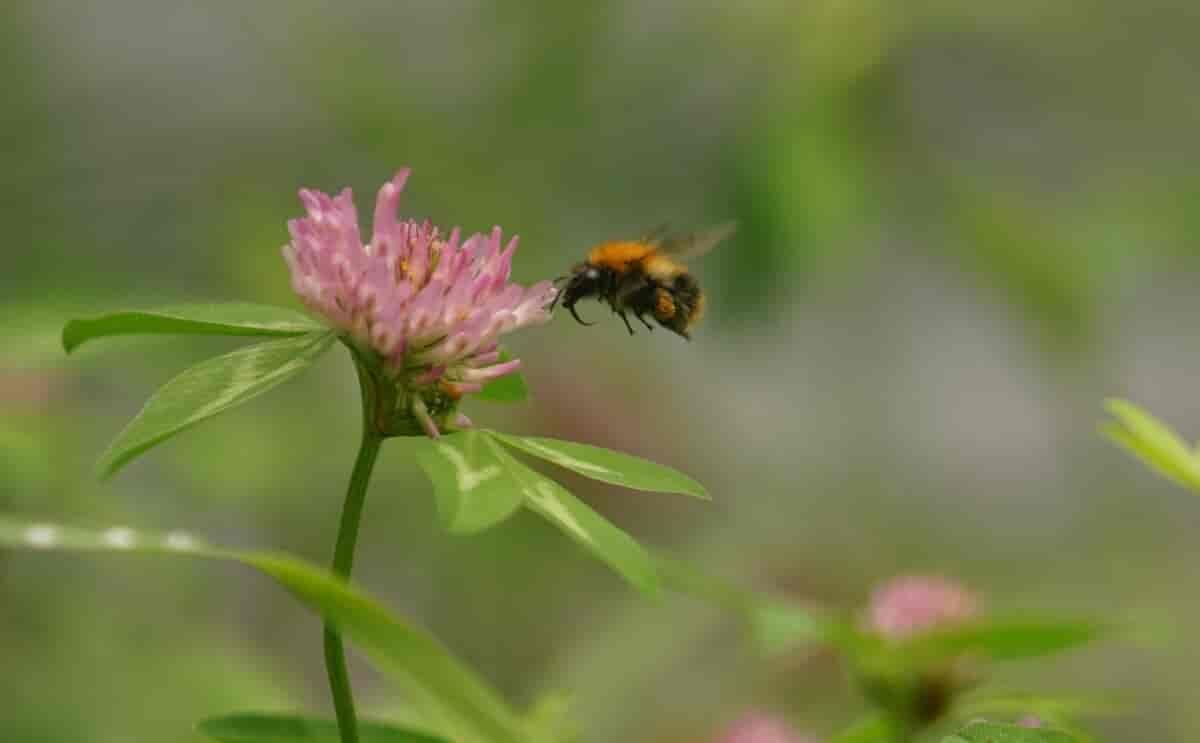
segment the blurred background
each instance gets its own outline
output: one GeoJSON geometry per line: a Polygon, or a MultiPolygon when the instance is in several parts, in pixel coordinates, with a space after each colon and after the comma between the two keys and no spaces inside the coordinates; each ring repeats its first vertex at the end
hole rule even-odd
{"type": "MultiPolygon", "coordinates": [[[[1025,0],[979,3],[832,0],[697,4],[674,0],[377,3],[373,4],[22,0],[0,4],[0,220],[0,506],[5,512],[100,526],[185,527],[230,545],[288,550],[326,563],[359,425],[354,373],[341,351],[295,382],[161,446],[103,485],[93,481],[92,462],[153,389],[196,360],[240,345],[236,339],[145,339],[97,344],[66,360],[56,338],[65,318],[106,309],[180,301],[245,300],[297,307],[279,251],[301,187],[353,188],[368,221],[376,187],[403,165],[413,166],[403,213],[475,231],[499,224],[522,237],[515,275],[526,283],[557,275],[597,240],[635,236],[664,221],[683,229],[737,218],[740,234],[694,267],[711,297],[709,316],[690,345],[663,332],[633,336],[595,304],[580,308],[602,324],[582,329],[565,316],[512,340],[536,397],[519,407],[470,404],[466,412],[486,425],[607,445],[676,466],[708,484],[714,503],[626,492],[563,475],[572,489],[647,544],[750,586],[846,609],[861,605],[873,585],[900,572],[935,572],[967,582],[994,607],[1153,615],[1185,627],[1199,622],[1200,501],[1151,476],[1095,433],[1105,396],[1129,396],[1189,434],[1200,434],[1198,249],[1200,16],[1187,2],[1096,0],[1060,5],[1025,0]]],[[[399,441],[387,444],[372,488],[355,577],[366,587],[423,624],[522,706],[552,689],[571,689],[586,741],[699,741],[750,706],[777,711],[814,734],[830,734],[862,709],[832,656],[761,662],[727,617],[683,597],[649,607],[602,565],[530,513],[474,539],[439,532],[430,490],[399,441]]],[[[244,708],[329,710],[316,621],[265,579],[236,568],[176,559],[0,554],[0,741],[196,741],[194,720],[244,708]]],[[[1110,740],[1193,740],[1200,731],[1194,643],[1155,648],[1118,643],[1008,670],[994,683],[1014,690],[1118,695],[1129,712],[1094,728],[1110,740]]],[[[361,663],[354,668],[363,708],[386,718],[404,706],[394,689],[361,663]]]]}

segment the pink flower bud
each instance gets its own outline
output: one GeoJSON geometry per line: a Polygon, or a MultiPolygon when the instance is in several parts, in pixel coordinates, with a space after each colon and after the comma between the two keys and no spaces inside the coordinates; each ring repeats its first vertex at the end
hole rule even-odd
{"type": "Polygon", "coordinates": [[[893,579],[874,591],[869,604],[866,621],[868,628],[887,638],[895,640],[904,639],[923,632],[963,622],[979,615],[981,606],[975,596],[954,582],[939,577],[906,576],[893,579]]]}
{"type": "Polygon", "coordinates": [[[745,715],[730,725],[715,739],[717,743],[816,743],[813,739],[797,734],[788,724],[777,718],[760,712],[752,712],[745,715]]]}

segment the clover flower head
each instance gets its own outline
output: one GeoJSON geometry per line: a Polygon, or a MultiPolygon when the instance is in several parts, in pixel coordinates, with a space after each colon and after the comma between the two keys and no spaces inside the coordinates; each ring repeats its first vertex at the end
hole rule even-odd
{"type": "Polygon", "coordinates": [[[350,345],[376,362],[382,376],[396,387],[396,415],[413,417],[428,435],[435,438],[449,419],[462,426],[470,423],[456,412],[461,396],[480,390],[484,383],[517,370],[520,360],[501,361],[498,340],[504,334],[549,320],[547,306],[556,293],[549,281],[527,288],[509,281],[517,237],[503,242],[500,228],[463,238],[458,228],[446,232],[429,223],[397,218],[397,206],[410,171],[404,168],[378,191],[371,241],[363,244],[349,187],[333,197],[307,188],[299,192],[308,216],[288,222],[291,242],[283,248],[294,289],[306,306],[342,335],[350,345]]]}
{"type": "Polygon", "coordinates": [[[895,640],[904,639],[926,631],[967,621],[979,615],[980,603],[974,595],[958,584],[942,578],[921,576],[904,576],[889,581],[873,592],[868,608],[866,622],[868,628],[882,636],[895,640]]]}

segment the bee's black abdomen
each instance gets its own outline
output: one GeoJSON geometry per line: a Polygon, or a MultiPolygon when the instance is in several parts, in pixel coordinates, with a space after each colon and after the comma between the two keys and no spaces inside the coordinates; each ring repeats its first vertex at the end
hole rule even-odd
{"type": "Polygon", "coordinates": [[[689,329],[697,318],[703,302],[702,292],[696,279],[688,273],[680,273],[667,282],[656,287],[655,292],[654,315],[659,324],[685,338],[690,338],[689,329]]]}
{"type": "Polygon", "coordinates": [[[688,273],[681,273],[674,278],[672,290],[676,297],[677,301],[691,308],[695,306],[701,293],[699,285],[695,277],[688,273]]]}

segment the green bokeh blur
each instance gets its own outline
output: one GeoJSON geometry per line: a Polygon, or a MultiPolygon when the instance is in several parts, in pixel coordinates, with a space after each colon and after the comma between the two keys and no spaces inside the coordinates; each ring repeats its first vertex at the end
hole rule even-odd
{"type": "MultiPolygon", "coordinates": [[[[1104,396],[1130,396],[1187,432],[1200,432],[1200,337],[1196,336],[1200,175],[1200,16],[1187,2],[1094,0],[1077,3],[842,0],[688,3],[677,0],[373,3],[18,0],[0,4],[0,221],[0,509],[81,524],[190,529],[231,545],[289,550],[323,564],[329,557],[358,424],[354,374],[343,352],[272,394],[164,444],[103,485],[92,479],[93,460],[154,388],[197,359],[238,345],[236,340],[153,339],[98,344],[67,360],[56,345],[65,318],[116,307],[231,299],[297,306],[279,253],[300,187],[353,188],[367,218],[376,187],[403,165],[413,166],[404,213],[475,231],[497,224],[522,236],[515,275],[524,282],[555,276],[598,240],[637,235],[663,222],[684,228],[737,218],[738,237],[695,267],[711,296],[708,320],[690,345],[662,332],[632,336],[596,305],[580,306],[602,324],[582,329],[565,316],[513,339],[536,397],[522,407],[468,406],[477,422],[618,448],[682,468],[708,485],[715,502],[637,494],[566,477],[576,492],[648,544],[755,587],[850,609],[885,577],[918,570],[961,578],[1000,609],[1025,606],[1131,616],[1185,629],[1199,622],[1200,500],[1153,478],[1094,433],[1104,396]]],[[[862,709],[828,655],[760,663],[728,618],[685,598],[650,606],[538,518],[523,515],[477,538],[448,537],[437,529],[430,488],[398,442],[386,446],[368,504],[356,579],[428,628],[521,706],[556,688],[570,689],[587,741],[705,741],[713,728],[752,705],[782,711],[804,729],[825,735],[862,709]]],[[[233,568],[170,559],[0,554],[0,741],[200,741],[190,728],[200,717],[252,708],[329,712],[316,621],[266,580],[233,568]]],[[[1117,696],[1130,713],[1095,725],[1110,740],[1192,741],[1200,733],[1195,644],[1186,638],[1139,648],[1123,642],[1007,671],[996,683],[1015,689],[1117,696]]],[[[365,710],[386,717],[404,709],[394,689],[359,662],[353,669],[365,710]]]]}

